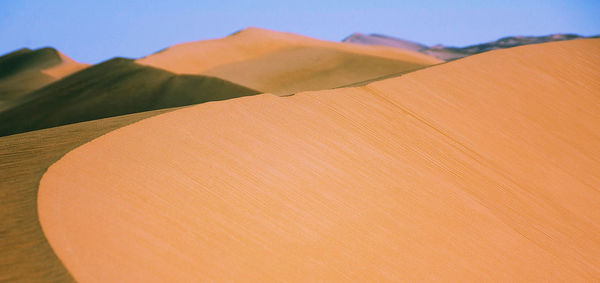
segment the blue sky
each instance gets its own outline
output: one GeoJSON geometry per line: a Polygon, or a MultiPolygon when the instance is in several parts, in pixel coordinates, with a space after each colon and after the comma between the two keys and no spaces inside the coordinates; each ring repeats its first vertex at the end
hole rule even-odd
{"type": "Polygon", "coordinates": [[[144,0],[91,0],[0,0],[0,53],[6,53],[22,47],[37,48],[50,45],[81,62],[95,63],[117,56],[138,58],[177,43],[205,39],[222,37],[249,26],[261,27],[298,33],[318,38],[337,41],[354,32],[386,34],[431,45],[439,43],[460,46],[493,40],[507,35],[543,35],[553,33],[578,33],[584,35],[600,35],[600,0],[540,0],[511,1],[490,0],[470,1],[463,0],[447,1],[422,0],[418,1],[380,1],[356,0],[338,1],[271,1],[218,1],[164,0],[160,1],[144,0]]]}

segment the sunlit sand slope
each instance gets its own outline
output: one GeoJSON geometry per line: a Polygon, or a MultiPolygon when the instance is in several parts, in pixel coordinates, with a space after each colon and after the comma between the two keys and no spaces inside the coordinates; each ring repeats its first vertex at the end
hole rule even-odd
{"type": "Polygon", "coordinates": [[[249,28],[222,39],[201,41],[177,45],[136,61],[137,63],[164,69],[178,74],[203,74],[217,77],[258,90],[283,95],[291,94],[299,91],[328,89],[393,73],[404,73],[442,62],[441,60],[416,52],[384,46],[370,46],[324,41],[289,33],[279,32],[256,28],[249,28]]]}
{"type": "Polygon", "coordinates": [[[69,151],[89,141],[115,129],[149,117],[163,113],[173,109],[163,109],[149,112],[145,112],[75,124],[5,137],[0,137],[0,221],[2,229],[0,240],[0,282],[66,282],[74,280],[50,247],[41,229],[38,218],[37,205],[37,198],[39,181],[47,168],[69,151]]]}
{"type": "Polygon", "coordinates": [[[41,223],[49,242],[72,275],[81,282],[106,281],[191,281],[195,280],[302,281],[597,281],[600,275],[600,151],[600,40],[582,40],[520,47],[487,53],[362,87],[303,93],[287,98],[262,95],[189,107],[121,128],[72,151],[52,166],[41,180],[38,203],[41,223]]]}

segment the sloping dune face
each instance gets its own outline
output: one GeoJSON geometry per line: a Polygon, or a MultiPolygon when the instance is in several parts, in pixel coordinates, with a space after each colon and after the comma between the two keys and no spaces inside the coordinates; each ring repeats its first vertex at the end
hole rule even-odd
{"type": "Polygon", "coordinates": [[[41,180],[38,202],[40,221],[51,246],[77,281],[152,281],[231,280],[243,278],[249,281],[440,281],[593,281],[600,278],[600,125],[600,40],[580,40],[522,47],[486,53],[362,87],[304,93],[284,98],[262,95],[199,105],[151,118],[110,133],[74,150],[52,166],[41,180]]]}
{"type": "Polygon", "coordinates": [[[278,32],[256,28],[248,28],[226,38],[188,43],[174,46],[156,54],[137,60],[137,63],[164,69],[177,74],[202,74],[214,76],[265,92],[285,95],[300,91],[333,88],[394,73],[404,73],[442,62],[442,61],[417,52],[382,46],[368,46],[324,41],[289,33],[278,32]],[[327,79],[323,79],[323,73],[328,73],[327,79]],[[246,74],[252,74],[253,78],[249,79],[246,74]]]}

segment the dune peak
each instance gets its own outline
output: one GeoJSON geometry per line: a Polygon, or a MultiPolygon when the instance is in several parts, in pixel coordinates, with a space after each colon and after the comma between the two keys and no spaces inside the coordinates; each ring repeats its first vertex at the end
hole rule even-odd
{"type": "Polygon", "coordinates": [[[391,74],[399,74],[442,62],[441,60],[416,52],[391,47],[359,45],[321,40],[297,34],[255,27],[249,27],[223,38],[190,42],[175,45],[155,54],[136,60],[140,64],[162,69],[178,74],[201,75],[208,75],[231,81],[259,91],[287,95],[300,91],[326,89],[334,88],[391,74]]]}

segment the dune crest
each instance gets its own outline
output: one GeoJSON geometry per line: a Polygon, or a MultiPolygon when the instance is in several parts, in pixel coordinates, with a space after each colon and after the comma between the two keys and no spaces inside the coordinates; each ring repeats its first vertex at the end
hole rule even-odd
{"type": "Polygon", "coordinates": [[[0,138],[0,190],[2,194],[0,205],[3,232],[0,246],[0,282],[75,282],[72,277],[55,254],[43,233],[39,222],[37,206],[37,197],[39,182],[46,169],[60,159],[65,153],[110,131],[149,117],[175,109],[163,109],[91,121],[14,135],[0,138]]]}
{"type": "Polygon", "coordinates": [[[151,118],[117,130],[76,149],[51,166],[41,180],[38,202],[40,222],[52,247],[77,281],[175,281],[204,280],[317,281],[440,281],[592,281],[600,278],[600,194],[596,188],[600,187],[600,83],[600,40],[580,40],[519,47],[486,53],[361,87],[304,93],[284,98],[261,95],[198,105],[151,118]]]}

